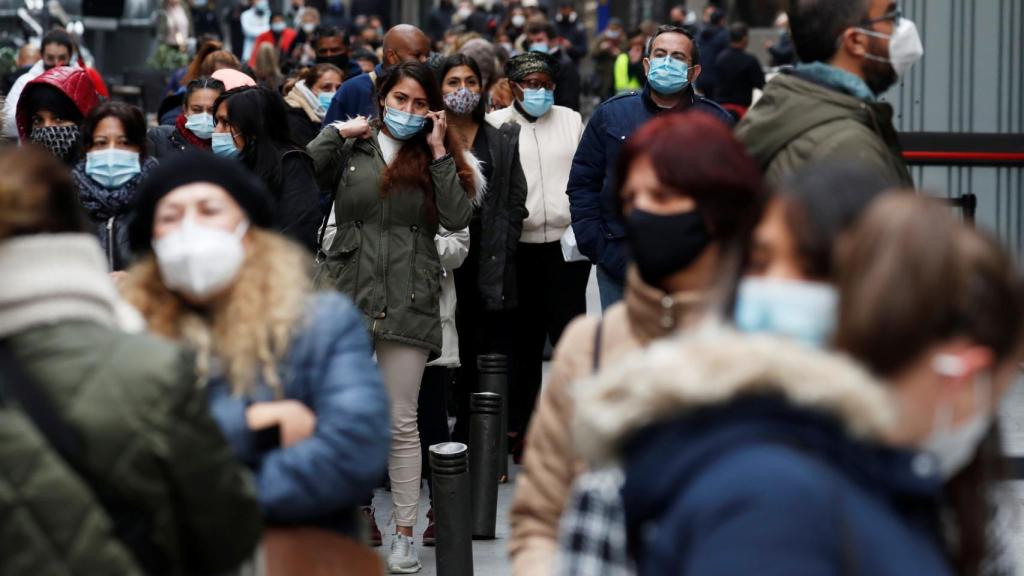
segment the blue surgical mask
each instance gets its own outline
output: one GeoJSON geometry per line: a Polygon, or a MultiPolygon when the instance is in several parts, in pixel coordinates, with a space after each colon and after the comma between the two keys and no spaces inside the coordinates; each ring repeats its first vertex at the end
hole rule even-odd
{"type": "Polygon", "coordinates": [[[648,74],[648,83],[657,93],[669,95],[678,93],[688,85],[688,66],[686,62],[666,56],[661,58],[650,59],[650,66],[648,74]]]}
{"type": "Polygon", "coordinates": [[[275,33],[281,33],[285,30],[286,26],[285,22],[272,22],[270,28],[275,33]]]}
{"type": "Polygon", "coordinates": [[[105,188],[110,189],[119,188],[141,172],[139,153],[120,149],[105,149],[87,153],[85,171],[88,176],[105,188]]]}
{"type": "Polygon", "coordinates": [[[541,42],[537,42],[531,44],[528,50],[532,52],[549,53],[550,51],[549,44],[541,42]]]}
{"type": "Polygon", "coordinates": [[[320,92],[317,97],[320,105],[325,111],[329,109],[334,96],[335,96],[335,92],[320,92]]]}
{"type": "Polygon", "coordinates": [[[214,132],[212,135],[212,150],[215,155],[227,158],[238,158],[242,152],[237,147],[234,141],[233,135],[229,132],[214,132]]]}
{"type": "Polygon", "coordinates": [[[739,330],[750,333],[768,333],[789,338],[813,347],[822,348],[828,345],[836,323],[838,297],[833,287],[827,283],[802,281],[755,278],[746,278],[739,285],[734,322],[739,330]]]}
{"type": "Polygon", "coordinates": [[[390,107],[386,107],[383,120],[391,136],[396,139],[404,141],[410,139],[422,130],[426,122],[426,117],[424,116],[407,113],[390,107]]]}
{"type": "Polygon", "coordinates": [[[209,140],[212,136],[215,125],[214,119],[212,115],[207,113],[200,113],[186,116],[186,120],[185,127],[197,137],[204,140],[209,140]]]}
{"type": "Polygon", "coordinates": [[[554,95],[552,90],[540,88],[535,90],[527,89],[523,90],[524,97],[520,104],[527,113],[536,118],[542,117],[550,110],[554,103],[554,95]]]}

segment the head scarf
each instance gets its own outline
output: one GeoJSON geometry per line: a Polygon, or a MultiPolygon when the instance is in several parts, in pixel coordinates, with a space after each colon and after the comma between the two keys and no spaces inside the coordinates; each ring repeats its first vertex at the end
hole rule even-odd
{"type": "Polygon", "coordinates": [[[554,79],[558,72],[559,68],[559,64],[551,55],[538,52],[525,52],[514,57],[508,60],[505,66],[505,73],[508,79],[513,82],[520,82],[529,75],[540,72],[549,74],[554,79]]]}

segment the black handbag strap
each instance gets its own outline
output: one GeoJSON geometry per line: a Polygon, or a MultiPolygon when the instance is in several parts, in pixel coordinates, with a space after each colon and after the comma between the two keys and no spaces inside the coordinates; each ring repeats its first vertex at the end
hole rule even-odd
{"type": "Polygon", "coordinates": [[[601,358],[603,337],[603,315],[598,321],[595,331],[594,337],[592,357],[592,370],[595,374],[599,371],[601,358]]]}
{"type": "Polygon", "coordinates": [[[53,449],[60,457],[91,490],[96,500],[106,512],[114,527],[115,535],[145,570],[146,574],[161,574],[166,572],[168,564],[164,555],[152,542],[151,517],[126,500],[95,474],[82,460],[84,443],[80,434],[63,419],[42,388],[34,383],[8,348],[5,342],[0,341],[0,395],[16,402],[53,449]]]}

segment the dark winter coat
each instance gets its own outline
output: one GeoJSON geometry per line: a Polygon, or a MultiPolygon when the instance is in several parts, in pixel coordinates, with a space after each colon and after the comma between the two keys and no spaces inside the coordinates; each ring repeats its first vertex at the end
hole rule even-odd
{"type": "MultiPolygon", "coordinates": [[[[615,211],[614,171],[621,146],[634,131],[657,114],[664,112],[651,99],[648,85],[643,90],[621,94],[606,101],[597,108],[587,125],[573,160],[567,191],[570,200],[573,228],[581,253],[609,274],[624,281],[626,271],[625,228],[615,211]]],[[[691,88],[686,88],[688,96],[683,103],[672,111],[699,110],[709,113],[728,125],[733,125],[732,116],[714,102],[694,93],[691,88]]]]}
{"type": "Polygon", "coordinates": [[[252,402],[276,400],[271,388],[263,384],[244,396],[233,395],[229,384],[224,377],[212,379],[208,385],[210,409],[238,459],[255,469],[260,504],[266,519],[279,523],[331,523],[347,509],[354,509],[375,486],[386,466],[390,436],[387,396],[372,357],[372,350],[361,316],[349,300],[337,294],[329,293],[312,298],[308,313],[290,345],[288,355],[279,367],[282,383],[283,398],[297,400],[312,409],[318,418],[314,435],[300,443],[286,448],[261,446],[257,434],[250,430],[246,420],[246,410],[252,402]]]}
{"type": "Polygon", "coordinates": [[[560,49],[552,55],[558,60],[559,68],[554,79],[555,87],[554,104],[566,107],[578,112],[580,108],[581,96],[581,78],[578,66],[564,50],[560,49]]]}
{"type": "Polygon", "coordinates": [[[150,156],[158,160],[162,160],[176,153],[183,152],[197,148],[185,138],[174,124],[157,126],[152,128],[147,132],[147,147],[150,156]]]}
{"type": "Polygon", "coordinates": [[[148,172],[158,164],[153,158],[147,157],[143,162],[142,171],[137,175],[119,188],[114,190],[106,189],[85,173],[85,161],[80,162],[72,171],[72,176],[77,188],[81,203],[94,226],[96,233],[105,252],[111,271],[126,270],[134,260],[128,237],[128,231],[133,216],[136,191],[144,180],[148,172]]]}
{"type": "Polygon", "coordinates": [[[319,133],[321,129],[321,123],[310,120],[309,115],[300,107],[288,106],[287,119],[290,134],[294,142],[299,145],[304,147],[310,143],[319,133]]]}
{"type": "Polygon", "coordinates": [[[529,215],[526,208],[527,184],[519,159],[519,141],[520,125],[509,122],[498,129],[485,122],[479,128],[486,131],[493,165],[493,171],[480,211],[481,224],[478,286],[482,302],[487,309],[497,311],[517,307],[517,285],[515,263],[515,256],[523,226],[523,221],[529,215]]]}
{"type": "MultiPolygon", "coordinates": [[[[312,252],[316,247],[316,231],[322,217],[320,205],[320,193],[316,180],[310,156],[303,149],[288,149],[281,152],[279,177],[277,182],[266,181],[267,186],[276,203],[275,229],[294,240],[312,252]]],[[[260,174],[260,167],[250,166],[254,173],[260,174]]]]}
{"type": "Polygon", "coordinates": [[[952,575],[937,527],[944,481],[935,458],[922,452],[893,448],[885,443],[897,424],[897,408],[885,386],[848,359],[774,337],[745,335],[715,328],[650,346],[641,356],[625,361],[579,390],[576,437],[593,465],[621,455],[626,480],[621,492],[629,544],[640,575],[689,574],[827,575],[900,576],[908,574],[952,575]]]}
{"type": "Polygon", "coordinates": [[[336,191],[332,211],[334,219],[319,248],[322,253],[316,276],[316,285],[321,288],[334,288],[349,296],[361,310],[374,338],[427,349],[433,357],[441,354],[442,336],[439,307],[441,267],[435,243],[439,224],[449,230],[461,230],[469,225],[472,215],[472,205],[458,178],[456,164],[450,156],[431,162],[429,169],[433,183],[437,219],[429,218],[424,196],[420,191],[393,191],[385,196],[381,195],[381,176],[387,167],[378,145],[376,131],[370,139],[343,139],[335,128],[323,130],[307,148],[314,161],[318,183],[322,189],[336,191]]]}

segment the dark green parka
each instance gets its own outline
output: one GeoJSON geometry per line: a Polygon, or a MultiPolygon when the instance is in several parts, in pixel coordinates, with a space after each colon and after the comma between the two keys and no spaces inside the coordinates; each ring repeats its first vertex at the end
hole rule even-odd
{"type": "Polygon", "coordinates": [[[441,267],[434,240],[439,224],[449,230],[460,230],[467,227],[472,216],[472,204],[458,177],[456,164],[451,155],[430,163],[429,169],[433,182],[436,219],[430,218],[424,193],[417,190],[401,190],[382,194],[380,183],[386,165],[377,140],[377,132],[369,139],[343,139],[337,130],[329,126],[306,148],[313,159],[320,189],[335,190],[333,222],[329,222],[321,244],[316,287],[332,287],[349,296],[362,311],[374,338],[424,348],[436,356],[441,353],[442,337],[439,304],[441,267]]]}

